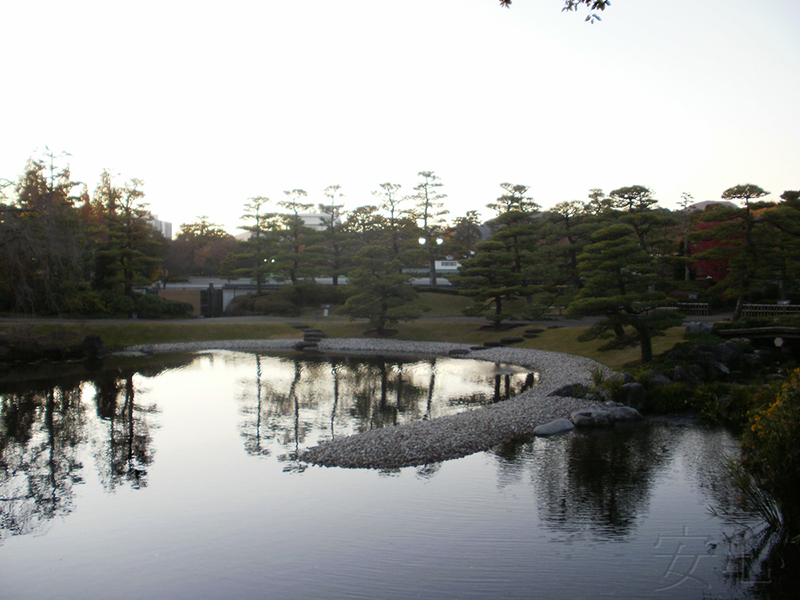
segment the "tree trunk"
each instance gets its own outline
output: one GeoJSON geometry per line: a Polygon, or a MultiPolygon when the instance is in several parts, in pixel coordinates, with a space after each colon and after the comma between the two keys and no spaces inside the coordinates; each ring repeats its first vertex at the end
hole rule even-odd
{"type": "Polygon", "coordinates": [[[379,336],[383,336],[385,332],[385,327],[387,320],[388,308],[388,304],[385,302],[381,302],[381,310],[379,315],[375,321],[376,328],[376,332],[379,336]]]}
{"type": "Polygon", "coordinates": [[[735,321],[741,318],[742,316],[744,300],[744,296],[740,294],[737,299],[735,310],[734,312],[733,319],[735,321]]]}
{"type": "Polygon", "coordinates": [[[641,362],[644,364],[651,362],[653,357],[651,336],[648,329],[640,325],[634,325],[634,330],[637,332],[639,339],[641,351],[641,362]]]}

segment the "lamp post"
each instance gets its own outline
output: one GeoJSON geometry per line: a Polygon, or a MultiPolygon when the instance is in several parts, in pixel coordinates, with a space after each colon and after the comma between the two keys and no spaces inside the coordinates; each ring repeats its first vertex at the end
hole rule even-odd
{"type": "MultiPolygon", "coordinates": [[[[444,241],[442,237],[437,237],[434,244],[429,244],[429,285],[432,287],[436,285],[436,247],[441,245],[444,241]]],[[[427,245],[429,240],[434,241],[430,235],[427,237],[421,237],[417,240],[421,246],[427,245]]]]}

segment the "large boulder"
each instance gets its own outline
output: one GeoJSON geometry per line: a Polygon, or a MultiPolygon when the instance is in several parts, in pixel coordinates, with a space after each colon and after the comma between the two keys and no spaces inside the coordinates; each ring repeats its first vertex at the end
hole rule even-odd
{"type": "Polygon", "coordinates": [[[615,423],[612,413],[608,409],[597,407],[590,407],[574,411],[570,414],[570,418],[576,427],[588,427],[609,426],[615,423]]]}
{"type": "Polygon", "coordinates": [[[719,361],[711,360],[705,364],[706,380],[710,382],[718,381],[726,378],[730,376],[731,372],[727,365],[719,361]]]}
{"type": "Polygon", "coordinates": [[[756,353],[746,353],[741,356],[741,361],[744,368],[752,370],[760,368],[763,364],[764,360],[763,360],[762,356],[756,353]]]}
{"type": "Polygon", "coordinates": [[[736,342],[730,340],[723,343],[717,344],[711,347],[711,351],[717,361],[722,363],[729,367],[734,367],[738,365],[744,352],[736,342]]]}
{"type": "Polygon", "coordinates": [[[618,422],[637,420],[642,418],[641,414],[633,408],[615,403],[611,402],[599,407],[589,407],[572,412],[570,418],[576,427],[590,427],[611,426],[618,422]]]}
{"type": "Polygon", "coordinates": [[[577,383],[566,385],[551,392],[548,396],[582,398],[587,394],[587,389],[583,384],[577,383]]]}
{"type": "Polygon", "coordinates": [[[685,334],[710,334],[714,332],[713,324],[704,322],[688,322],[685,327],[685,334]]]}
{"type": "Polygon", "coordinates": [[[630,383],[634,381],[634,378],[632,374],[627,372],[618,372],[609,377],[607,380],[611,382],[620,381],[624,384],[630,383]]]}
{"type": "Polygon", "coordinates": [[[669,377],[659,372],[650,371],[645,374],[647,382],[647,389],[653,389],[671,385],[673,382],[669,377]]]}
{"type": "Polygon", "coordinates": [[[610,391],[602,387],[587,393],[584,399],[591,402],[595,402],[602,403],[614,400],[610,391]]]}
{"type": "Polygon", "coordinates": [[[88,334],[81,343],[83,353],[85,357],[92,359],[107,355],[109,351],[100,336],[96,334],[88,334]]]}
{"type": "Polygon", "coordinates": [[[534,435],[544,437],[566,433],[575,429],[575,425],[570,420],[562,418],[563,419],[557,419],[548,423],[537,426],[533,431],[534,435]]]}

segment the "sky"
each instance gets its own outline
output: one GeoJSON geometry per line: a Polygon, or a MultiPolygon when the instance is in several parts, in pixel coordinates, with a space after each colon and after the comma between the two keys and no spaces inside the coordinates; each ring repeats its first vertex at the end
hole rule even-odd
{"type": "Polygon", "coordinates": [[[203,215],[236,235],[248,198],[266,195],[276,211],[287,190],[304,189],[309,203],[326,202],[324,187],[340,185],[346,210],[376,202],[372,194],[384,181],[402,185],[401,192],[411,194],[422,170],[440,176],[450,220],[475,209],[486,219],[494,215],[485,206],[502,194],[500,183],[522,184],[544,209],[566,200],[586,200],[589,189],[646,185],[665,208],[676,208],[685,192],[697,201],[718,199],[725,189],[744,182],[759,185],[777,199],[783,191],[800,189],[800,0],[615,0],[595,24],[585,22],[586,11],[565,14],[562,0],[517,0],[506,10],[495,0],[325,0],[195,1],[24,0],[0,4],[0,62],[5,84],[0,95],[0,178],[17,180],[28,159],[51,149],[91,193],[106,168],[119,184],[141,178],[150,210],[177,229],[203,215]]]}

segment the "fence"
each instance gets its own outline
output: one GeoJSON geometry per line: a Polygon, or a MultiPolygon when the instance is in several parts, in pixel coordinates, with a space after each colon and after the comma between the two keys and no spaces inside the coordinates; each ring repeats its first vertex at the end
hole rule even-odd
{"type": "Polygon", "coordinates": [[[784,304],[743,304],[742,317],[762,317],[777,316],[793,314],[800,314],[800,305],[784,304]]]}
{"type": "Polygon", "coordinates": [[[709,303],[693,303],[684,302],[670,305],[663,307],[665,309],[678,311],[686,315],[695,316],[705,316],[709,315],[709,303]]]}

